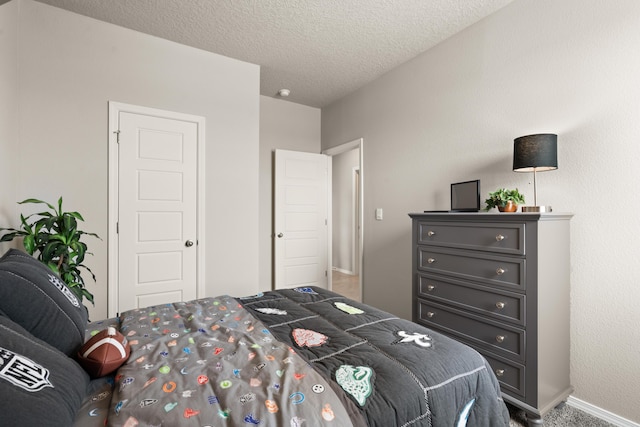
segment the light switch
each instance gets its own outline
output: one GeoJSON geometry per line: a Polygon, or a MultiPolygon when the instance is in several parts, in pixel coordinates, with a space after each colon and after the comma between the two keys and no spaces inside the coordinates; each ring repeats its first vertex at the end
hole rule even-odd
{"type": "Polygon", "coordinates": [[[380,221],[383,220],[383,209],[381,208],[377,208],[375,212],[375,214],[376,220],[380,221]]]}

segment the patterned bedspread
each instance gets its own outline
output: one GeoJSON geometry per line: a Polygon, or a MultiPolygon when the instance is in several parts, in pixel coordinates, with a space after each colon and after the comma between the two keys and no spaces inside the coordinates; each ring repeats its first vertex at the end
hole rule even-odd
{"type": "Polygon", "coordinates": [[[470,348],[416,324],[319,288],[297,288],[269,292],[246,298],[218,297],[133,310],[122,313],[120,329],[131,344],[131,356],[112,381],[103,380],[83,407],[83,414],[105,414],[99,417],[80,416],[76,425],[91,421],[110,426],[239,426],[244,425],[295,426],[508,426],[509,416],[501,397],[496,379],[483,358],[470,348]],[[97,410],[101,401],[105,410],[97,410]]]}

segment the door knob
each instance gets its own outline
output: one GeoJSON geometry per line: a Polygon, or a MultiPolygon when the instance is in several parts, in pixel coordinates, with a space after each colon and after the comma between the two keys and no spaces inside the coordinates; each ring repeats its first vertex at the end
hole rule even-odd
{"type": "Polygon", "coordinates": [[[279,233],[277,236],[278,238],[282,238],[283,237],[283,233],[279,233]]]}
{"type": "Polygon", "coordinates": [[[187,240],[185,243],[186,248],[187,247],[190,247],[194,245],[194,242],[191,240],[187,240]]]}

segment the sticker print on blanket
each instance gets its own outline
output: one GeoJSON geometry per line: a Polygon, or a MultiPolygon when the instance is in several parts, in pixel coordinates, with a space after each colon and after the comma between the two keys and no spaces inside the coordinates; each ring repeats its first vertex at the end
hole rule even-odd
{"type": "MultiPolygon", "coordinates": [[[[128,362],[118,370],[108,424],[113,426],[158,425],[202,425],[323,426],[352,426],[350,418],[329,383],[297,355],[295,349],[275,339],[267,328],[231,297],[225,296],[127,311],[121,315],[121,332],[130,340],[131,354],[128,362]]],[[[300,329],[297,337],[311,347],[326,339],[300,329]]],[[[282,315],[276,310],[264,310],[274,316],[282,315]]]]}

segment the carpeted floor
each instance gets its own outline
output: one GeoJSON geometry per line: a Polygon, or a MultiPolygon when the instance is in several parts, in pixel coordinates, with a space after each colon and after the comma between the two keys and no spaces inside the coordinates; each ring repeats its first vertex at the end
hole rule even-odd
{"type": "MultiPolygon", "coordinates": [[[[584,412],[569,405],[563,405],[552,410],[543,418],[544,422],[544,427],[615,427],[614,425],[592,416],[584,412]]],[[[522,411],[508,404],[509,411],[511,416],[510,427],[528,427],[522,411]]]]}

